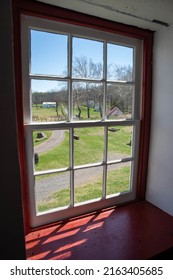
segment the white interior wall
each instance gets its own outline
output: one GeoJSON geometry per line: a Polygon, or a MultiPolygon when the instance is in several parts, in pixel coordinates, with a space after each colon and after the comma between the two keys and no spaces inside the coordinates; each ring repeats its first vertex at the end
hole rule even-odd
{"type": "Polygon", "coordinates": [[[155,32],[153,56],[153,90],[152,113],[151,139],[148,176],[147,191],[146,199],[150,202],[172,215],[173,215],[173,24],[171,26],[155,32]]]}

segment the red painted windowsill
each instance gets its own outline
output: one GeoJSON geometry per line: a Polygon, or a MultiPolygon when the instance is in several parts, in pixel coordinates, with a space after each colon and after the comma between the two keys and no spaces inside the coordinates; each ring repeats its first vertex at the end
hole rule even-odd
{"type": "Polygon", "coordinates": [[[35,231],[26,236],[26,245],[27,259],[54,260],[99,260],[114,259],[120,260],[124,259],[128,260],[141,259],[148,259],[161,252],[173,246],[173,217],[164,212],[146,201],[142,201],[128,205],[103,211],[98,213],[93,213],[86,216],[60,223],[55,226],[35,231]]]}

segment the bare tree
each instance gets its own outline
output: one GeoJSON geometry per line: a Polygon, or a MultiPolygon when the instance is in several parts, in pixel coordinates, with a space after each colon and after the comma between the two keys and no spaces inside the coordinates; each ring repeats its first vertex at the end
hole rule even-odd
{"type": "MultiPolygon", "coordinates": [[[[110,104],[110,108],[114,107],[115,106],[117,107],[124,113],[130,114],[132,109],[132,104],[133,86],[129,85],[121,84],[123,85],[116,85],[110,84],[108,88],[108,91],[107,100],[110,104]]],[[[125,66],[120,65],[110,64],[108,67],[108,79],[116,81],[123,81],[127,82],[129,81],[133,81],[133,70],[132,66],[128,65],[129,66],[123,65],[125,66]]]]}
{"type": "MultiPolygon", "coordinates": [[[[91,59],[87,59],[87,57],[83,56],[79,57],[75,57],[73,61],[73,67],[72,69],[73,77],[79,78],[90,79],[96,79],[98,80],[102,78],[103,68],[101,63],[94,63],[91,59]]],[[[74,87],[75,99],[78,110],[78,115],[77,115],[80,119],[81,115],[81,110],[80,106],[82,105],[82,102],[86,102],[87,110],[87,117],[90,118],[90,101],[92,89],[90,83],[86,82],[82,82],[84,83],[74,83],[74,87]]]]}
{"type": "Polygon", "coordinates": [[[123,65],[110,64],[108,67],[108,78],[110,79],[124,81],[132,81],[133,79],[133,70],[132,66],[128,65],[129,66],[123,65]]]}
{"type": "Polygon", "coordinates": [[[73,66],[72,70],[74,78],[75,77],[91,79],[101,79],[102,77],[103,68],[101,63],[94,63],[91,58],[88,60],[86,56],[83,56],[79,57],[75,57],[73,61],[73,66]]]}

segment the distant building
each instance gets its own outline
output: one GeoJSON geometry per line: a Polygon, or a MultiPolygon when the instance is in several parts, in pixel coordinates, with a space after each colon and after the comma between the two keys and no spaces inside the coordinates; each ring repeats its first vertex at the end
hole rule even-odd
{"type": "Polygon", "coordinates": [[[99,112],[100,110],[100,104],[98,103],[96,103],[94,109],[94,111],[99,112]]]}
{"type": "Polygon", "coordinates": [[[56,102],[43,102],[43,108],[56,108],[56,102]]]}
{"type": "Polygon", "coordinates": [[[112,108],[108,110],[107,115],[108,118],[112,116],[121,116],[126,115],[117,107],[112,107],[112,108]]]}
{"type": "Polygon", "coordinates": [[[92,100],[90,100],[89,99],[88,104],[90,108],[94,108],[95,104],[96,103],[92,100]]]}

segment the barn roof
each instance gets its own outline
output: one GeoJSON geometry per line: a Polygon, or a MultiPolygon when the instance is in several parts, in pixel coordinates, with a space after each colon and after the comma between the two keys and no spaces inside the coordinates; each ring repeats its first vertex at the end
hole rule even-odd
{"type": "Polygon", "coordinates": [[[107,115],[108,117],[113,116],[117,116],[124,115],[124,114],[119,108],[115,106],[116,107],[112,107],[112,108],[108,110],[107,115]]]}

